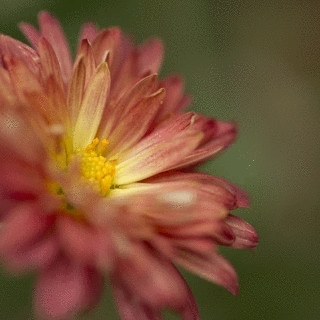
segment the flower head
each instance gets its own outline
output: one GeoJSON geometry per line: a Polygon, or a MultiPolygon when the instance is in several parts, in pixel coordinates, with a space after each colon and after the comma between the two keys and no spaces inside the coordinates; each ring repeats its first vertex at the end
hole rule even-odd
{"type": "Polygon", "coordinates": [[[34,269],[38,274],[35,291],[34,304],[37,315],[47,319],[64,319],[95,305],[100,297],[104,278],[109,277],[120,314],[123,319],[160,319],[163,308],[173,309],[185,319],[199,319],[194,297],[176,267],[178,265],[226,288],[234,294],[238,291],[237,278],[234,269],[218,252],[218,245],[224,245],[239,248],[253,248],[258,242],[256,231],[243,220],[230,214],[230,210],[249,205],[247,197],[239,188],[224,179],[194,172],[196,165],[218,154],[232,143],[236,136],[234,124],[219,121],[191,112],[183,112],[191,99],[184,93],[182,80],[175,75],[158,82],[157,73],[162,62],[163,48],[160,40],[152,39],[137,47],[117,28],[98,30],[91,24],[84,25],[81,32],[76,58],[72,60],[66,40],[58,21],[45,11],[39,14],[40,31],[25,23],[20,26],[33,48],[4,35],[0,35],[0,141],[1,145],[0,166],[0,220],[1,224],[0,253],[3,263],[12,271],[21,272],[34,269]]]}

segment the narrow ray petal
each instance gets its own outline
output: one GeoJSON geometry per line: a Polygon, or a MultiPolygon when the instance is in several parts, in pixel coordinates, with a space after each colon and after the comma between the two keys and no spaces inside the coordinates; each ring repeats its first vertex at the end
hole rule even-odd
{"type": "Polygon", "coordinates": [[[151,123],[154,119],[158,111],[162,104],[165,94],[164,89],[159,89],[158,91],[140,101],[128,114],[119,120],[121,126],[116,127],[112,134],[112,145],[111,143],[107,152],[117,154],[119,151],[124,152],[138,142],[145,134],[149,128],[151,123]]]}
{"type": "Polygon", "coordinates": [[[109,93],[110,85],[110,73],[108,67],[106,63],[102,63],[97,69],[97,70],[85,93],[81,106],[77,121],[74,128],[73,137],[74,146],[77,148],[82,148],[88,145],[95,138],[96,134],[101,118],[106,99],[109,93]]]}
{"type": "Polygon", "coordinates": [[[142,79],[131,88],[115,105],[111,104],[107,105],[104,111],[101,121],[99,132],[100,136],[106,136],[112,138],[111,134],[115,127],[119,124],[120,118],[126,116],[135,105],[144,98],[152,93],[152,91],[155,87],[157,77],[158,76],[154,74],[149,76],[142,79]],[[112,111],[113,116],[110,119],[109,115],[112,111]]]}
{"type": "Polygon", "coordinates": [[[166,170],[169,167],[180,161],[181,157],[186,156],[196,148],[202,138],[202,134],[198,132],[194,132],[190,131],[188,134],[184,133],[179,136],[176,136],[175,139],[170,141],[164,140],[158,144],[147,147],[140,153],[119,164],[116,169],[115,182],[117,184],[125,184],[141,180],[166,170]]]}
{"type": "Polygon", "coordinates": [[[213,282],[222,286],[235,295],[238,293],[238,284],[236,272],[229,262],[218,254],[216,253],[212,254],[208,256],[195,255],[187,252],[179,252],[174,260],[178,264],[187,270],[197,274],[207,280],[213,282]]]}
{"type": "Polygon", "coordinates": [[[70,50],[63,31],[57,19],[56,19],[51,15],[47,12],[44,11],[39,14],[39,22],[41,35],[45,37],[51,45],[55,52],[57,56],[62,72],[62,78],[66,84],[71,74],[72,68],[72,62],[71,57],[70,50]]]}
{"type": "Polygon", "coordinates": [[[77,120],[83,99],[85,87],[86,73],[84,59],[82,56],[77,62],[73,70],[73,71],[68,89],[67,103],[68,103],[72,126],[73,124],[74,126],[77,120]]]}

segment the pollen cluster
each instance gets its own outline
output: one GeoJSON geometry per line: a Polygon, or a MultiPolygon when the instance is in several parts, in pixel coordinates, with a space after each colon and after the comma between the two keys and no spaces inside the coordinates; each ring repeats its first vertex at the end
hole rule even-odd
{"type": "Polygon", "coordinates": [[[81,155],[81,170],[83,177],[99,190],[102,195],[105,196],[113,185],[113,181],[115,173],[115,167],[117,163],[116,159],[110,159],[108,160],[102,155],[109,142],[105,138],[100,142],[98,138],[95,138],[86,148],[82,149],[77,149],[75,153],[81,155]]]}

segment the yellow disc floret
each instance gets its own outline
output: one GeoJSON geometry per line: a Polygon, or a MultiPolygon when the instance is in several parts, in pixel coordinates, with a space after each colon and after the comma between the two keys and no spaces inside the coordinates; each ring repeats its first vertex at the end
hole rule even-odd
{"type": "Polygon", "coordinates": [[[99,190],[102,195],[105,196],[113,185],[113,181],[115,173],[115,167],[118,161],[114,158],[107,160],[102,154],[106,148],[109,143],[108,140],[104,139],[100,142],[98,138],[95,138],[86,148],[82,149],[76,149],[75,154],[81,155],[81,170],[83,177],[99,190]]]}

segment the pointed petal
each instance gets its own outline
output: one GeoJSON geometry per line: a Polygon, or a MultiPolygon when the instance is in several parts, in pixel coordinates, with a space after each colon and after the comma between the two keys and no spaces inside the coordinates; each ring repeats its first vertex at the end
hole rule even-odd
{"type": "Polygon", "coordinates": [[[111,144],[108,147],[108,152],[110,153],[117,154],[119,151],[124,152],[140,140],[145,134],[149,128],[157,113],[162,104],[165,94],[164,89],[159,89],[158,91],[147,97],[143,99],[125,116],[119,120],[121,126],[116,127],[112,134],[111,144]]]}
{"type": "Polygon", "coordinates": [[[67,102],[69,109],[71,120],[72,126],[74,126],[79,115],[79,113],[84,94],[86,75],[84,59],[83,57],[77,61],[72,74],[70,83],[68,87],[68,91],[67,102]]]}
{"type": "Polygon", "coordinates": [[[28,23],[20,23],[19,26],[20,29],[28,40],[29,40],[30,44],[35,48],[37,48],[38,41],[40,40],[41,35],[40,33],[35,27],[28,23]]]}
{"type": "Polygon", "coordinates": [[[44,11],[40,13],[38,18],[40,27],[41,35],[46,38],[51,45],[57,56],[61,69],[62,73],[62,77],[65,83],[68,81],[72,71],[72,61],[69,47],[67,42],[63,31],[57,19],[55,18],[47,12],[44,11]]]}
{"type": "Polygon", "coordinates": [[[76,148],[82,148],[87,146],[95,138],[96,134],[98,128],[109,91],[110,87],[110,73],[108,67],[106,63],[102,63],[97,69],[95,74],[92,78],[85,93],[81,106],[78,118],[74,129],[73,136],[73,143],[76,148]]]}
{"type": "Polygon", "coordinates": [[[61,72],[59,63],[56,55],[53,49],[49,43],[45,38],[41,38],[38,43],[38,50],[41,62],[42,67],[43,75],[46,80],[51,74],[54,78],[54,79],[58,86],[62,89],[64,88],[61,72]]]}
{"type": "MultiPolygon", "coordinates": [[[[145,137],[142,141],[129,151],[126,154],[122,155],[122,160],[124,161],[137,155],[148,148],[155,146],[159,143],[169,140],[175,139],[176,136],[182,135],[186,132],[193,131],[192,129],[190,130],[193,120],[194,114],[190,112],[185,114],[178,115],[167,120],[166,123],[160,126],[149,135],[145,137]]],[[[201,131],[198,133],[202,135],[201,131]]]]}
{"type": "Polygon", "coordinates": [[[4,60],[7,68],[11,77],[12,84],[18,97],[24,102],[24,92],[28,92],[37,91],[41,92],[41,86],[39,82],[39,77],[28,68],[29,65],[23,61],[15,57],[4,56],[4,60]]]}
{"type": "Polygon", "coordinates": [[[172,170],[174,169],[183,168],[196,165],[205,161],[210,158],[217,155],[230,146],[234,141],[236,137],[236,128],[234,124],[228,123],[217,122],[217,128],[209,142],[206,143],[196,150],[178,165],[171,168],[172,170]]]}
{"type": "Polygon", "coordinates": [[[214,182],[215,183],[221,186],[231,192],[236,197],[237,205],[237,206],[247,208],[249,207],[249,203],[250,203],[249,197],[240,187],[235,184],[232,183],[226,179],[219,177],[216,176],[211,178],[214,182]]]}
{"type": "Polygon", "coordinates": [[[238,286],[237,275],[234,269],[230,263],[225,259],[217,253],[214,253],[209,256],[205,256],[197,255],[187,252],[177,252],[176,258],[175,256],[174,261],[175,262],[184,268],[198,275],[203,278],[220,285],[224,287],[233,294],[236,295],[238,292],[238,286]]]}
{"type": "Polygon", "coordinates": [[[196,148],[203,137],[201,133],[189,131],[190,132],[182,132],[182,134],[178,135],[172,140],[164,139],[158,143],[147,147],[140,153],[119,164],[116,168],[116,173],[114,178],[115,184],[125,184],[135,182],[147,178],[160,172],[165,171],[168,167],[173,166],[189,154],[196,148]]]}
{"type": "Polygon", "coordinates": [[[207,194],[211,199],[221,203],[225,205],[228,209],[234,209],[239,206],[243,206],[244,204],[248,203],[246,194],[238,187],[229,183],[221,178],[199,173],[191,172],[177,172],[173,171],[166,173],[160,174],[145,180],[146,183],[149,183],[162,185],[167,188],[172,182],[183,182],[196,190],[207,194]]]}
{"type": "Polygon", "coordinates": [[[93,50],[88,40],[84,39],[81,43],[79,47],[77,52],[75,65],[79,62],[77,61],[82,59],[85,67],[85,86],[86,88],[89,81],[93,75],[96,69],[95,61],[94,58],[93,54],[93,50]]]}
{"type": "Polygon", "coordinates": [[[104,111],[102,118],[99,132],[99,136],[108,137],[112,140],[112,133],[119,123],[121,118],[126,116],[139,101],[150,95],[153,91],[156,83],[157,75],[153,74],[142,79],[131,88],[115,105],[110,103],[107,106],[104,111]],[[112,114],[112,117],[110,118],[109,114],[112,114]]]}
{"type": "Polygon", "coordinates": [[[101,63],[105,62],[106,56],[106,54],[109,50],[110,54],[110,60],[109,62],[110,66],[110,70],[113,66],[113,62],[117,47],[119,43],[121,36],[121,30],[118,28],[111,28],[100,31],[92,43],[93,52],[95,57],[96,65],[98,65],[101,63]]]}

